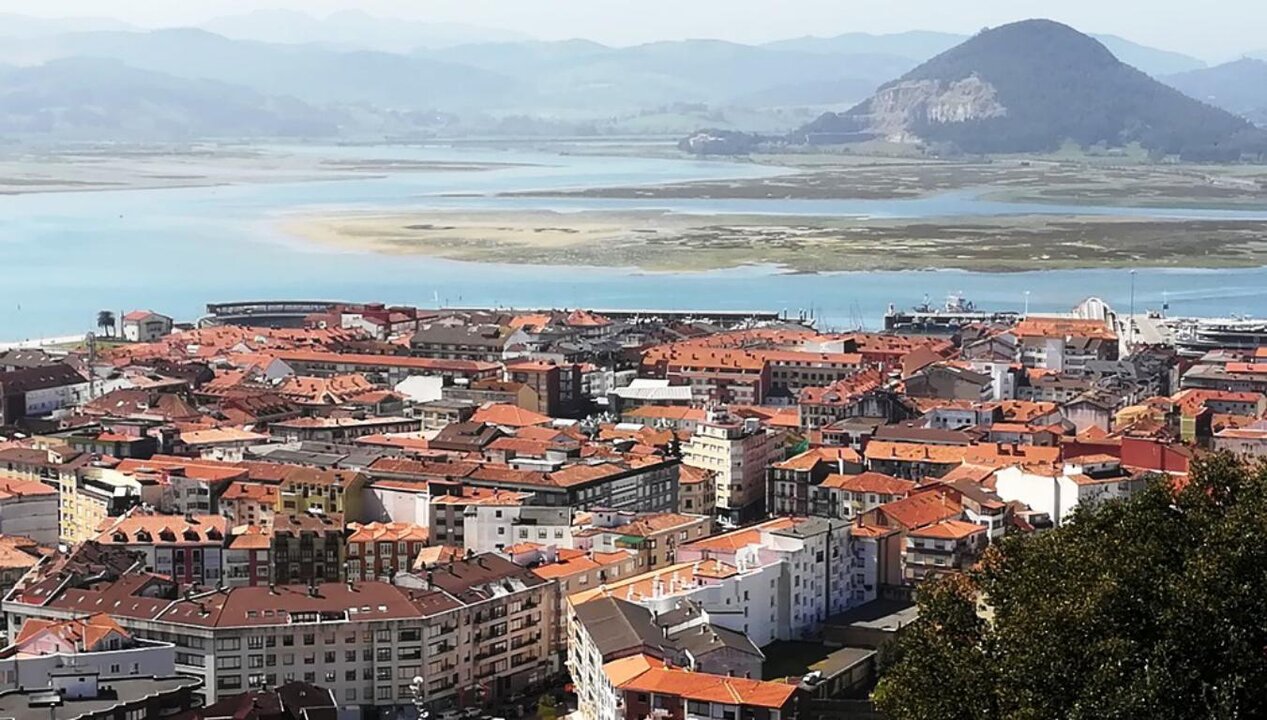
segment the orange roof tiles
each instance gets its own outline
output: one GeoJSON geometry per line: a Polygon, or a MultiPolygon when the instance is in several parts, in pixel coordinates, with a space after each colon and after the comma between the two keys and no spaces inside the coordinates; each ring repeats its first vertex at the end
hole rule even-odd
{"type": "Polygon", "coordinates": [[[571,327],[606,327],[612,324],[611,320],[603,316],[587,311],[578,309],[569,314],[565,320],[565,324],[571,327]]]}
{"type": "Polygon", "coordinates": [[[269,439],[268,435],[257,433],[235,428],[213,428],[209,429],[181,433],[180,438],[181,442],[189,446],[196,446],[215,445],[227,443],[266,443],[269,439]]]}
{"type": "Polygon", "coordinates": [[[161,515],[135,511],[123,517],[107,519],[95,541],[104,544],[183,544],[187,543],[216,544],[223,542],[227,528],[227,519],[219,515],[194,515],[191,520],[179,515],[161,515]]]}
{"type": "Polygon", "coordinates": [[[878,370],[867,370],[824,387],[814,387],[804,388],[800,391],[799,400],[801,404],[830,405],[847,405],[854,402],[863,395],[884,386],[884,377],[878,370]]]}
{"type": "Polygon", "coordinates": [[[1015,400],[1002,400],[999,404],[1004,418],[1009,421],[1021,423],[1027,423],[1032,422],[1041,417],[1049,415],[1057,411],[1057,404],[1050,402],[1038,402],[1015,400]]]}
{"type": "Polygon", "coordinates": [[[1023,320],[1016,325],[1013,331],[1017,337],[1063,338],[1067,337],[1092,338],[1110,341],[1117,341],[1117,337],[1103,321],[1060,318],[1041,318],[1031,317],[1023,320]]]}
{"type": "Polygon", "coordinates": [[[603,672],[608,678],[613,687],[619,687],[623,684],[635,678],[653,667],[665,667],[664,661],[646,654],[638,654],[631,656],[614,660],[603,665],[603,672]]]}
{"type": "Polygon", "coordinates": [[[866,472],[856,475],[831,474],[822,482],[821,487],[863,493],[872,493],[882,495],[904,495],[910,492],[916,486],[914,482],[893,477],[885,474],[874,472],[866,472]]]}
{"type": "Polygon", "coordinates": [[[486,451],[500,452],[535,457],[543,457],[550,448],[550,443],[514,437],[501,437],[486,447],[486,451]]]}
{"type": "Polygon", "coordinates": [[[799,523],[796,519],[788,517],[780,517],[750,527],[704,538],[690,543],[686,546],[694,549],[718,551],[735,551],[751,545],[760,543],[762,532],[770,532],[788,529],[799,523]]]}
{"type": "Polygon", "coordinates": [[[946,520],[913,530],[908,534],[913,537],[954,540],[959,540],[987,532],[985,526],[958,520],[946,520]]]}
{"type": "Polygon", "coordinates": [[[271,528],[263,528],[254,524],[248,524],[235,527],[231,530],[230,548],[236,550],[258,550],[271,548],[273,535],[271,528]]]}
{"type": "Polygon", "coordinates": [[[913,443],[906,443],[872,440],[865,448],[865,456],[868,461],[926,462],[938,464],[959,464],[964,462],[970,446],[948,446],[913,443]]]}
{"type": "Polygon", "coordinates": [[[1216,436],[1220,439],[1257,440],[1267,440],[1267,429],[1259,428],[1241,428],[1229,427],[1218,431],[1216,436]]]}
{"type": "Polygon", "coordinates": [[[275,505],[279,497],[279,486],[254,482],[236,481],[230,484],[221,497],[221,502],[229,502],[239,500],[251,500],[270,505],[275,505]]]}
{"type": "Polygon", "coordinates": [[[498,370],[501,365],[481,361],[440,359],[390,355],[374,355],[347,353],[338,353],[321,350],[285,350],[277,352],[277,358],[285,362],[300,362],[373,367],[390,367],[421,370],[486,373],[498,370]]]}
{"type": "Polygon", "coordinates": [[[707,560],[699,562],[675,564],[635,576],[631,576],[610,582],[600,587],[574,593],[568,599],[574,606],[602,597],[611,597],[634,600],[653,597],[657,592],[668,593],[685,591],[696,587],[700,578],[711,579],[729,577],[738,573],[735,568],[714,560],[707,560]]]}
{"type": "Polygon", "coordinates": [[[429,529],[412,523],[398,522],[387,523],[373,522],[368,524],[350,523],[347,527],[349,534],[347,542],[367,543],[382,542],[420,541],[425,542],[429,540],[429,529]]]}
{"type": "Polygon", "coordinates": [[[679,421],[685,421],[704,422],[707,416],[706,410],[699,408],[676,406],[643,406],[634,409],[622,412],[622,415],[632,418],[645,419],[661,419],[679,421]]]}
{"type": "Polygon", "coordinates": [[[875,510],[909,530],[925,526],[945,519],[956,518],[963,512],[963,507],[943,490],[931,490],[917,493],[906,498],[882,505],[875,510]]]}
{"type": "Polygon", "coordinates": [[[1000,443],[985,443],[967,447],[963,462],[987,466],[1002,467],[1015,464],[1026,465],[1052,465],[1060,461],[1062,454],[1061,447],[1047,447],[1021,444],[1015,445],[1000,443]]]}
{"type": "Polygon", "coordinates": [[[848,447],[822,447],[812,449],[788,459],[774,464],[773,467],[777,469],[799,471],[811,471],[821,463],[836,464],[840,462],[861,463],[861,457],[856,451],[848,447]]]}
{"type": "Polygon", "coordinates": [[[523,314],[512,317],[507,325],[513,329],[528,328],[539,329],[544,328],[550,325],[553,319],[549,313],[537,313],[533,314],[523,314]]]}
{"type": "Polygon", "coordinates": [[[694,701],[778,709],[789,703],[797,691],[798,686],[784,683],[761,681],[735,677],[716,675],[651,665],[639,674],[632,674],[635,664],[631,663],[617,669],[617,674],[628,678],[618,685],[621,690],[674,696],[694,701]]]}
{"type": "Polygon", "coordinates": [[[36,564],[45,554],[50,554],[53,549],[40,547],[34,540],[22,536],[10,535],[0,536],[0,569],[20,569],[29,568],[36,564]]]}
{"type": "Polygon", "coordinates": [[[1226,366],[1229,373],[1246,374],[1267,374],[1267,363],[1230,363],[1226,366]]]}
{"type": "Polygon", "coordinates": [[[147,460],[129,459],[122,460],[116,469],[124,474],[135,474],[139,472],[176,470],[184,472],[187,477],[208,482],[221,482],[246,477],[248,473],[245,468],[213,461],[184,458],[178,458],[174,456],[155,456],[147,460]]]}
{"type": "MultiPolygon", "coordinates": [[[[631,560],[634,556],[627,552],[603,552],[587,553],[581,550],[559,549],[557,562],[547,563],[534,568],[531,572],[544,579],[553,579],[566,578],[579,573],[597,570],[631,560]]],[[[506,552],[514,552],[511,548],[506,552]]]]}
{"type": "Polygon", "coordinates": [[[58,621],[30,617],[24,622],[14,644],[21,650],[43,636],[50,635],[57,639],[59,643],[81,651],[90,652],[98,649],[98,644],[112,634],[116,634],[130,640],[131,635],[109,616],[105,613],[96,613],[87,617],[58,621]]]}
{"type": "Polygon", "coordinates": [[[717,473],[714,471],[683,464],[679,468],[679,486],[684,485],[693,485],[697,484],[710,483],[715,481],[717,473]]]}
{"type": "Polygon", "coordinates": [[[38,496],[56,495],[59,490],[42,482],[15,477],[0,475],[0,499],[15,497],[38,496]]]}
{"type": "Polygon", "coordinates": [[[518,428],[531,426],[546,425],[552,421],[550,417],[512,405],[502,404],[490,404],[478,409],[470,420],[476,423],[484,423],[506,427],[518,428]]]}

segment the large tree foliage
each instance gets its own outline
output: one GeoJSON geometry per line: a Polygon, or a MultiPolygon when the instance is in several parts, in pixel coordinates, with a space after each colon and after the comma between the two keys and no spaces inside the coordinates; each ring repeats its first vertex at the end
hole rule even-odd
{"type": "Polygon", "coordinates": [[[935,582],[920,588],[920,619],[898,640],[876,691],[876,703],[895,720],[1002,718],[1016,720],[1099,720],[1110,719],[1187,720],[1267,717],[1267,466],[1248,467],[1224,455],[1198,464],[1187,484],[1177,492],[1171,479],[1157,478],[1130,500],[1109,502],[1079,510],[1072,522],[1043,536],[1010,538],[991,550],[979,569],[966,576],[935,582]]]}

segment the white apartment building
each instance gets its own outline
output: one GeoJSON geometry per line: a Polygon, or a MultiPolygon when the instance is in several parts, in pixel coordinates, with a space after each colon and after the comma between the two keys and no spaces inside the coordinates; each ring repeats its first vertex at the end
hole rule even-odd
{"type": "Polygon", "coordinates": [[[491,552],[500,552],[509,547],[521,543],[532,543],[552,545],[558,548],[574,548],[572,513],[571,507],[550,507],[526,505],[497,505],[473,504],[467,506],[463,512],[463,536],[464,548],[478,553],[491,552]]]}
{"type": "Polygon", "coordinates": [[[1142,482],[1134,479],[1128,471],[1123,470],[1120,460],[1107,455],[1078,458],[1074,463],[1066,463],[1061,471],[1045,474],[1015,466],[996,471],[996,494],[1006,502],[1019,501],[1029,506],[1032,510],[1047,514],[1056,525],[1067,522],[1080,504],[1127,497],[1142,486],[1142,482]]]}
{"type": "Polygon", "coordinates": [[[609,582],[601,586],[573,594],[569,599],[568,626],[570,630],[575,624],[573,607],[599,597],[611,597],[637,603],[657,613],[667,613],[675,609],[677,603],[690,600],[702,608],[714,624],[747,635],[756,646],[761,647],[780,639],[778,599],[780,593],[781,569],[777,564],[749,565],[750,556],[744,555],[737,567],[713,560],[679,563],[646,573],[609,582]]]}
{"type": "Polygon", "coordinates": [[[779,640],[801,640],[817,638],[826,619],[875,598],[875,579],[864,577],[855,584],[855,557],[849,524],[822,518],[778,518],[758,525],[680,546],[677,551],[678,562],[713,560],[732,565],[773,567],[779,571],[779,582],[773,602],[777,624],[775,634],[779,640]]]}

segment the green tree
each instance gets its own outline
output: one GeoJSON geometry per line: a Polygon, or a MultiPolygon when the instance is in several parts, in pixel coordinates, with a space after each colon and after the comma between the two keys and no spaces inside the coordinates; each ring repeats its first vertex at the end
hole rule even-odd
{"type": "Polygon", "coordinates": [[[1070,524],[1043,536],[1009,538],[990,552],[979,569],[967,576],[940,581],[921,588],[920,618],[898,641],[875,694],[876,702],[896,720],[993,717],[1014,720],[1084,720],[1111,718],[1178,720],[1267,717],[1267,466],[1246,466],[1225,455],[1197,464],[1187,484],[1178,491],[1169,478],[1156,478],[1129,500],[1108,502],[1079,510],[1070,524]],[[981,599],[988,601],[989,613],[977,612],[981,599]]]}
{"type": "Polygon", "coordinates": [[[96,323],[98,328],[102,330],[107,336],[113,335],[117,324],[115,314],[108,310],[102,310],[97,313],[97,319],[96,323]]]}

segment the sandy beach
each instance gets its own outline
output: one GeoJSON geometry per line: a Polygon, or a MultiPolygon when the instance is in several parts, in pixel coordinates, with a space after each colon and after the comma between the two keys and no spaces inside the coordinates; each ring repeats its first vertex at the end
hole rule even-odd
{"type": "Polygon", "coordinates": [[[553,265],[632,267],[650,271],[701,271],[749,265],[777,265],[793,272],[946,268],[998,272],[1105,267],[1250,267],[1267,263],[1267,223],[1256,221],[1176,221],[1102,217],[1024,216],[1019,217],[900,220],[784,217],[753,215],[700,216],[653,212],[501,212],[492,211],[296,216],[279,221],[281,233],[346,252],[421,255],[476,262],[553,265]]]}

